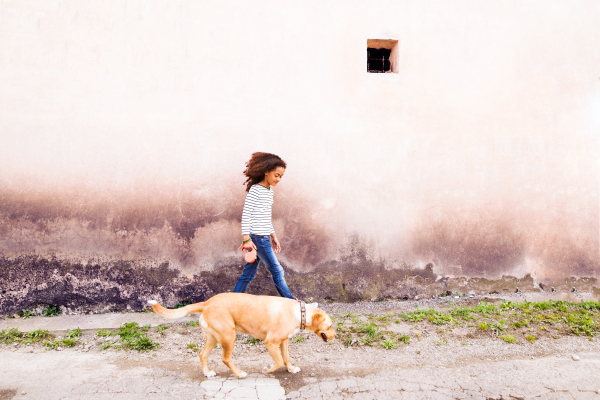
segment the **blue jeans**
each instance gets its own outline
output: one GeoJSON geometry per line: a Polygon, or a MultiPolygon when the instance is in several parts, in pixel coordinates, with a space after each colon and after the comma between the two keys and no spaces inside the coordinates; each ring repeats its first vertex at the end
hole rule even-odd
{"type": "Polygon", "coordinates": [[[233,291],[239,293],[245,292],[250,282],[255,278],[261,259],[271,274],[277,290],[281,297],[293,298],[287,285],[284,278],[284,271],[282,267],[279,263],[272,248],[269,235],[255,235],[251,234],[250,236],[257,249],[257,259],[252,263],[246,263],[244,270],[233,291]]]}

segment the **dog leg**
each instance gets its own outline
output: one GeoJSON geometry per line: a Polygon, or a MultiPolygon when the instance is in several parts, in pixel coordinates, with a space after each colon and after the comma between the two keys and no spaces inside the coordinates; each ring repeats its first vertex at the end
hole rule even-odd
{"type": "Polygon", "coordinates": [[[235,365],[232,360],[232,354],[235,343],[236,336],[235,331],[231,334],[223,335],[220,342],[223,349],[223,356],[222,360],[225,365],[230,369],[237,378],[241,379],[246,377],[247,373],[238,369],[235,365]]]}
{"type": "Polygon", "coordinates": [[[207,377],[211,377],[217,374],[213,371],[209,370],[208,365],[208,358],[210,353],[215,346],[217,342],[216,338],[209,333],[204,328],[203,331],[206,338],[206,342],[204,347],[199,356],[201,363],[204,375],[207,377]]]}
{"type": "Polygon", "coordinates": [[[285,339],[287,340],[282,341],[280,345],[283,361],[287,368],[290,373],[294,374],[298,372],[300,372],[300,368],[292,365],[292,364],[289,358],[289,339],[285,339]]]}
{"type": "Polygon", "coordinates": [[[269,352],[275,363],[265,372],[267,373],[271,373],[278,369],[284,365],[283,362],[281,354],[279,350],[279,347],[277,343],[269,342],[270,343],[265,342],[267,348],[269,352]]]}

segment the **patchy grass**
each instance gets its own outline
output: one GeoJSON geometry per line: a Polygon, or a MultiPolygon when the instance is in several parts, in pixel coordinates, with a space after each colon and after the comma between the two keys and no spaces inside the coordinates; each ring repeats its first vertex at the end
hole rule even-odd
{"type": "Polygon", "coordinates": [[[537,339],[537,337],[533,335],[529,334],[525,336],[525,339],[531,343],[534,343],[537,339]]]}
{"type": "Polygon", "coordinates": [[[505,341],[505,342],[510,343],[515,343],[515,337],[513,335],[507,334],[499,337],[505,341]]]}
{"type": "Polygon", "coordinates": [[[184,326],[188,327],[189,326],[199,326],[199,322],[197,321],[188,321],[184,326]]]}
{"type": "Polygon", "coordinates": [[[32,344],[37,343],[43,340],[52,339],[54,336],[47,331],[49,330],[44,330],[38,329],[33,331],[27,332],[23,334],[23,344],[32,344]]]}
{"type": "Polygon", "coordinates": [[[103,337],[107,337],[112,335],[112,332],[106,329],[99,329],[96,333],[97,336],[103,337]]]}
{"type": "Polygon", "coordinates": [[[291,341],[294,343],[305,341],[303,340],[305,339],[303,335],[298,335],[294,337],[293,337],[291,341]]]}
{"type": "Polygon", "coordinates": [[[7,329],[0,331],[0,343],[9,344],[10,344],[17,341],[21,341],[22,339],[22,332],[17,328],[7,328],[7,329]]]}
{"type": "Polygon", "coordinates": [[[164,335],[167,330],[168,330],[169,326],[162,324],[161,324],[156,327],[156,330],[159,334],[164,335]]]}
{"type": "Polygon", "coordinates": [[[398,344],[395,339],[390,338],[382,341],[380,341],[380,343],[386,350],[390,350],[398,347],[398,344]]]}
{"type": "Polygon", "coordinates": [[[176,309],[184,307],[193,303],[191,301],[190,299],[184,299],[186,300],[182,300],[175,304],[176,305],[172,308],[176,309]]]}
{"type": "MultiPolygon", "coordinates": [[[[355,313],[341,313],[337,316],[344,319],[352,318],[352,323],[335,320],[339,340],[346,346],[380,346],[385,348],[383,343],[391,343],[392,339],[399,343],[403,341],[387,330],[387,326],[393,322],[398,324],[403,322],[415,325],[427,330],[427,325],[436,326],[438,334],[450,333],[455,326],[461,326],[471,330],[470,337],[489,337],[501,339],[509,343],[519,343],[519,338],[532,342],[538,338],[528,333],[534,330],[540,335],[555,338],[567,335],[587,336],[591,340],[600,333],[600,302],[590,301],[575,303],[558,300],[550,300],[541,302],[519,302],[505,301],[494,303],[483,301],[477,303],[458,305],[453,303],[447,311],[431,309],[419,309],[409,312],[388,313],[381,315],[371,314],[359,315],[355,313]]],[[[419,341],[422,335],[416,332],[415,336],[419,341]]],[[[445,338],[441,342],[436,344],[445,344],[445,338]]]]}
{"type": "Polygon", "coordinates": [[[254,345],[258,344],[260,341],[260,340],[250,336],[251,337],[248,337],[246,341],[247,341],[247,343],[254,345]]]}
{"type": "Polygon", "coordinates": [[[49,305],[44,309],[43,314],[48,317],[57,316],[61,314],[59,307],[53,305],[49,305]]]}

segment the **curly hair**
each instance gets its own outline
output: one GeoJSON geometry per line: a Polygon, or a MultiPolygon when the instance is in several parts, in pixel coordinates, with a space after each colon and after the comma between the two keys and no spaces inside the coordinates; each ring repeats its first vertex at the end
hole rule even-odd
{"type": "Polygon", "coordinates": [[[265,178],[265,174],[276,169],[278,167],[282,167],[285,169],[287,165],[279,156],[270,153],[256,152],[252,154],[252,155],[250,160],[246,163],[246,169],[242,172],[247,178],[245,182],[247,192],[249,191],[252,185],[257,184],[265,178]]]}

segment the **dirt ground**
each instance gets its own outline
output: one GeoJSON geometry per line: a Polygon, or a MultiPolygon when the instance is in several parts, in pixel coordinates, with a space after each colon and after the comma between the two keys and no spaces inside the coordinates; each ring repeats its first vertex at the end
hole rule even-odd
{"type": "MultiPolygon", "coordinates": [[[[514,360],[533,360],[545,357],[557,357],[570,358],[578,354],[600,354],[600,343],[596,337],[569,335],[541,335],[532,343],[518,337],[514,343],[508,343],[490,332],[482,332],[473,327],[459,326],[453,327],[432,325],[426,321],[413,323],[399,321],[387,324],[385,328],[397,335],[404,334],[410,337],[409,342],[388,350],[379,345],[369,346],[355,343],[347,347],[338,339],[325,344],[320,338],[309,332],[304,332],[295,337],[290,345],[290,355],[293,363],[302,369],[300,373],[293,375],[282,369],[273,374],[287,393],[296,391],[313,380],[346,376],[363,377],[377,372],[404,369],[444,367],[453,368],[481,363],[514,360]]],[[[93,354],[95,361],[112,365],[119,370],[128,370],[141,367],[151,370],[171,371],[185,375],[191,381],[204,382],[197,353],[204,346],[204,338],[200,328],[192,325],[195,318],[190,317],[174,322],[165,320],[163,324],[166,328],[161,332],[152,326],[147,335],[161,346],[157,350],[142,352],[109,348],[107,342],[118,343],[114,336],[98,336],[94,330],[88,330],[83,332],[77,345],[71,348],[61,346],[56,350],[49,350],[41,344],[24,345],[20,342],[0,345],[0,354],[10,352],[29,357],[42,354],[47,363],[68,357],[71,363],[83,362],[93,354]]],[[[451,303],[477,301],[482,299],[441,299],[406,302],[389,302],[324,304],[320,306],[337,321],[352,325],[352,321],[346,316],[352,312],[359,321],[368,321],[367,315],[372,319],[392,313],[412,311],[414,307],[444,309],[451,303]]],[[[234,362],[243,370],[249,373],[259,373],[273,361],[262,342],[252,343],[246,335],[239,335],[233,355],[234,362]]],[[[217,346],[212,352],[209,359],[210,368],[216,371],[219,377],[227,378],[232,376],[231,371],[221,362],[222,350],[217,346]]],[[[12,398],[15,394],[9,388],[0,393],[0,400],[12,398]]],[[[499,301],[499,298],[488,298],[487,301],[499,301]]],[[[513,300],[523,300],[523,297],[514,296],[513,300]]]]}

